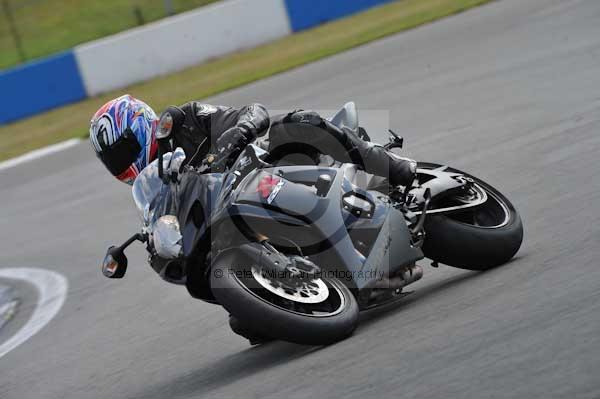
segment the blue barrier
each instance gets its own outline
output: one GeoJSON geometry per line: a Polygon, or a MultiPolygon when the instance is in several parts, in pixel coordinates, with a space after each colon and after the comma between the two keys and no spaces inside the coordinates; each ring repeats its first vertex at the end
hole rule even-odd
{"type": "Polygon", "coordinates": [[[297,31],[305,29],[367,9],[377,5],[389,2],[394,0],[285,0],[286,5],[293,31],[297,31]]]}
{"type": "Polygon", "coordinates": [[[86,95],[84,87],[73,52],[70,51],[17,67],[7,71],[0,72],[0,125],[29,116],[63,105],[84,99],[86,95]]]}

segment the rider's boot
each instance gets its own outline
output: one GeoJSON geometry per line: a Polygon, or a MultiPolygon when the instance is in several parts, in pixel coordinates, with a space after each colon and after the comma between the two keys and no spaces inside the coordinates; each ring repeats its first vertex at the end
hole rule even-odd
{"type": "Polygon", "coordinates": [[[348,155],[353,163],[363,166],[365,171],[372,174],[387,178],[392,186],[408,186],[416,179],[417,165],[416,161],[408,158],[404,158],[386,150],[383,146],[362,139],[355,134],[350,130],[345,128],[340,129],[325,120],[328,131],[338,139],[344,146],[348,152],[348,155]]]}
{"type": "Polygon", "coordinates": [[[364,141],[350,133],[345,133],[350,144],[349,154],[354,163],[362,164],[366,172],[387,178],[392,186],[408,186],[416,179],[417,165],[416,161],[406,158],[401,157],[393,153],[388,151],[383,147],[374,143],[364,141]]]}

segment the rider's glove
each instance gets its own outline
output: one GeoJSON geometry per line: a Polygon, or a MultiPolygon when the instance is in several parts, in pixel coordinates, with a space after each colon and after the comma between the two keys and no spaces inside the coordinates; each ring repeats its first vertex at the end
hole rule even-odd
{"type": "Polygon", "coordinates": [[[229,153],[233,152],[236,148],[241,149],[245,147],[250,140],[254,138],[249,129],[244,126],[240,126],[238,125],[227,130],[217,139],[216,144],[216,149],[219,156],[229,153]]]}
{"type": "Polygon", "coordinates": [[[216,143],[217,161],[214,165],[220,165],[223,169],[229,166],[236,158],[251,140],[255,139],[254,130],[243,124],[238,124],[238,125],[227,130],[217,139],[216,143]]]}

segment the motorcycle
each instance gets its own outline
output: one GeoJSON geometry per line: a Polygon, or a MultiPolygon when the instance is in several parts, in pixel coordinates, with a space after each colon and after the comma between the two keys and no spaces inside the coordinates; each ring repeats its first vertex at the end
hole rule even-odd
{"type": "MultiPolygon", "coordinates": [[[[142,171],[133,185],[133,199],[143,222],[142,230],[120,246],[109,248],[102,264],[103,274],[110,278],[123,278],[128,267],[124,249],[136,240],[145,243],[151,267],[167,282],[185,285],[192,297],[221,306],[259,336],[303,344],[320,345],[332,343],[351,335],[357,325],[360,311],[396,301],[406,295],[403,289],[421,278],[424,270],[415,263],[427,256],[436,267],[439,263],[471,270],[485,270],[508,262],[519,250],[523,236],[523,226],[517,210],[503,194],[481,179],[451,167],[420,161],[415,181],[405,187],[389,187],[386,179],[365,173],[355,164],[330,163],[313,165],[275,164],[268,151],[268,145],[255,144],[247,146],[230,169],[214,174],[207,161],[200,166],[191,166],[181,149],[172,150],[168,143],[173,121],[169,121],[159,135],[159,158],[142,171]]],[[[358,115],[354,103],[348,103],[329,121],[334,125],[351,130],[361,137],[368,138],[358,125],[358,115]]],[[[391,131],[390,142],[384,146],[391,152],[398,152],[403,146],[403,139],[391,131]]]]}

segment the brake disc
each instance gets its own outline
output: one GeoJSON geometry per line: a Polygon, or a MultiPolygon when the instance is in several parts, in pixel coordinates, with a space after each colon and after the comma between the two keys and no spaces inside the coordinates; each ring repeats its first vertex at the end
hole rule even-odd
{"type": "Polygon", "coordinates": [[[291,280],[296,284],[287,284],[277,279],[273,279],[267,275],[262,271],[252,266],[252,274],[254,278],[261,286],[277,296],[296,302],[310,304],[315,304],[323,302],[329,297],[329,289],[322,279],[318,278],[309,280],[305,279],[291,280]]]}

